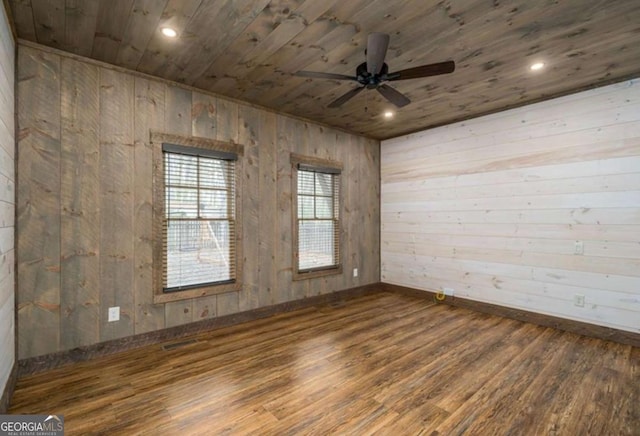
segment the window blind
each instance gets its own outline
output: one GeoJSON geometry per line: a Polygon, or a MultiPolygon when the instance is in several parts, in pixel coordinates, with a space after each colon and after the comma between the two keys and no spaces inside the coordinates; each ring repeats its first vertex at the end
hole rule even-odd
{"type": "Polygon", "coordinates": [[[339,213],[339,203],[340,175],[338,171],[299,165],[297,175],[297,200],[298,272],[307,272],[338,267],[340,263],[339,240],[340,236],[339,213]]]}
{"type": "Polygon", "coordinates": [[[165,292],[177,291],[215,284],[232,282],[236,279],[235,251],[235,155],[212,152],[203,149],[200,155],[195,148],[163,144],[164,181],[163,260],[163,288],[165,292]]]}

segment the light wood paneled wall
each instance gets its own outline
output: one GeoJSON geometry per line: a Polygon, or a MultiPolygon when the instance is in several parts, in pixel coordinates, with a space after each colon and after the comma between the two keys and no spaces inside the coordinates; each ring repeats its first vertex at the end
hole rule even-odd
{"type": "Polygon", "coordinates": [[[19,45],[19,90],[18,94],[20,170],[18,176],[19,228],[19,358],[31,357],[261,307],[378,282],[379,278],[379,142],[337,131],[177,85],[46,50],[19,45]],[[196,136],[240,143],[244,146],[242,191],[243,263],[242,291],[162,304],[153,304],[152,275],[152,160],[149,130],[187,136],[196,136]],[[291,279],[291,152],[341,161],[345,164],[344,191],[344,274],[293,283],[291,279]],[[106,322],[109,305],[121,307],[121,321],[113,323],[106,322]],[[357,279],[351,276],[354,267],[360,271],[357,279]]]}
{"type": "Polygon", "coordinates": [[[15,58],[15,44],[4,5],[0,5],[0,395],[2,395],[15,361],[15,282],[14,265],[15,261],[14,238],[15,194],[15,112],[14,108],[15,58]]]}
{"type": "Polygon", "coordinates": [[[640,333],[640,80],[632,80],[529,106],[385,141],[381,145],[381,186],[382,192],[381,237],[382,281],[427,290],[454,289],[455,295],[468,298],[640,333]],[[575,304],[583,296],[585,305],[575,304]]]}

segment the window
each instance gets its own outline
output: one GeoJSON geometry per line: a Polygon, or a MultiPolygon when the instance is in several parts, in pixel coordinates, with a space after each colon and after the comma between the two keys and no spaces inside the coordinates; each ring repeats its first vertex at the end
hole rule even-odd
{"type": "Polygon", "coordinates": [[[338,163],[309,158],[303,158],[293,155],[292,160],[294,164],[295,219],[294,226],[294,259],[295,271],[294,278],[298,279],[341,272],[340,245],[340,176],[341,170],[338,163]]]}
{"type": "Polygon", "coordinates": [[[220,145],[213,141],[198,138],[188,142],[188,146],[164,142],[156,148],[161,154],[156,156],[155,189],[154,203],[159,202],[162,207],[154,208],[154,231],[155,237],[154,270],[155,303],[239,290],[237,260],[238,249],[237,244],[238,227],[236,203],[237,193],[237,154],[227,149],[237,147],[232,144],[222,150],[212,148],[210,142],[220,145]],[[208,147],[192,146],[193,142],[204,141],[208,147]]]}

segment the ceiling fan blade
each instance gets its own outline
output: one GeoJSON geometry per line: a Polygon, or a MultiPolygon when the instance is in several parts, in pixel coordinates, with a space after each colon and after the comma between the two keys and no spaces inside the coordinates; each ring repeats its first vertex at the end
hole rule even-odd
{"type": "Polygon", "coordinates": [[[299,71],[295,74],[296,76],[307,77],[325,79],[346,80],[350,80],[354,81],[358,79],[353,76],[349,76],[340,74],[328,73],[321,72],[303,71],[299,71]]]}
{"type": "Polygon", "coordinates": [[[385,80],[393,81],[398,80],[412,79],[432,76],[451,73],[455,70],[455,61],[448,61],[426,65],[411,68],[387,74],[385,80]]]}
{"type": "Polygon", "coordinates": [[[341,106],[349,100],[354,97],[358,94],[363,90],[366,88],[364,87],[359,87],[351,90],[344,94],[340,97],[335,100],[328,105],[329,108],[336,108],[341,106]]]}
{"type": "Polygon", "coordinates": [[[378,92],[382,95],[388,100],[395,105],[400,108],[405,106],[411,102],[407,97],[398,91],[391,87],[385,84],[382,84],[376,88],[378,92]]]}
{"type": "Polygon", "coordinates": [[[388,34],[380,33],[372,33],[368,35],[366,58],[367,70],[370,74],[379,74],[383,66],[390,38],[388,34]]]}

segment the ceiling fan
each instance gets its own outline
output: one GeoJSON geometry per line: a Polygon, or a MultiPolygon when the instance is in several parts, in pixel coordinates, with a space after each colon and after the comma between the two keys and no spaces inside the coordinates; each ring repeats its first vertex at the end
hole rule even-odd
{"type": "Polygon", "coordinates": [[[351,76],[339,74],[307,71],[298,71],[295,75],[305,77],[355,81],[362,86],[353,89],[331,102],[327,107],[338,108],[365,89],[375,89],[389,101],[398,107],[406,106],[411,101],[404,95],[384,82],[419,78],[451,73],[456,69],[454,61],[448,61],[420,66],[389,73],[388,65],[384,62],[390,38],[388,34],[380,33],[372,33],[368,35],[366,54],[366,61],[359,65],[356,70],[356,76],[351,76]]]}

